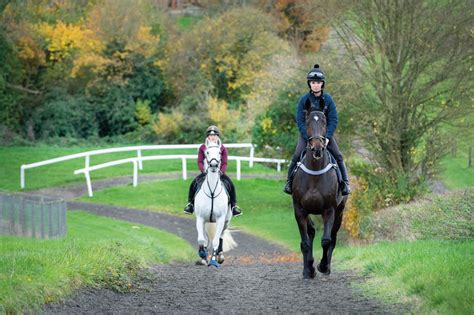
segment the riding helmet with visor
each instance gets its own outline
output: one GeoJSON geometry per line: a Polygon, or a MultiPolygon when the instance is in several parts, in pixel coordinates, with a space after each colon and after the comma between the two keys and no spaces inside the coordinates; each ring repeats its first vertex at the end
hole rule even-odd
{"type": "Polygon", "coordinates": [[[217,126],[213,125],[212,125],[207,128],[206,133],[207,136],[211,135],[215,135],[219,136],[220,134],[220,132],[217,126]]]}
{"type": "Polygon", "coordinates": [[[323,70],[319,67],[319,64],[315,64],[313,68],[308,72],[307,77],[307,83],[309,88],[310,86],[310,81],[322,81],[323,83],[322,88],[324,88],[325,82],[325,74],[323,70]]]}

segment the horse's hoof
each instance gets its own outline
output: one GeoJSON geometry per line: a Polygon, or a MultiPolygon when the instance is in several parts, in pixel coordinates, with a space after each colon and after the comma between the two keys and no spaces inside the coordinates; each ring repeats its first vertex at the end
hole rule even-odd
{"type": "Polygon", "coordinates": [[[303,271],[303,280],[312,280],[310,279],[315,278],[309,273],[304,273],[303,271]]]}
{"type": "Polygon", "coordinates": [[[208,266],[220,267],[219,266],[219,262],[218,264],[217,260],[213,259],[211,261],[210,259],[208,266]]]}
{"type": "Polygon", "coordinates": [[[217,258],[218,263],[221,264],[223,263],[225,259],[223,253],[220,253],[217,258]]]}
{"type": "Polygon", "coordinates": [[[325,275],[329,275],[331,272],[329,268],[328,268],[325,270],[322,269],[319,263],[317,266],[317,270],[321,273],[325,275]]]}

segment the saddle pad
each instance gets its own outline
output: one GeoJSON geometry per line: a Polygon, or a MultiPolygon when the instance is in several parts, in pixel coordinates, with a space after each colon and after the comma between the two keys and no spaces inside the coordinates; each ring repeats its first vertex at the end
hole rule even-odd
{"type": "MultiPolygon", "coordinates": [[[[332,154],[329,150],[326,151],[328,152],[330,159],[330,163],[331,163],[337,166],[338,167],[335,167],[337,178],[339,185],[342,181],[342,176],[339,168],[337,162],[332,154]]],[[[306,150],[303,150],[303,151],[300,157],[300,161],[303,162],[306,154],[306,150]]],[[[297,169],[298,168],[295,168],[295,173],[297,169]]]]}

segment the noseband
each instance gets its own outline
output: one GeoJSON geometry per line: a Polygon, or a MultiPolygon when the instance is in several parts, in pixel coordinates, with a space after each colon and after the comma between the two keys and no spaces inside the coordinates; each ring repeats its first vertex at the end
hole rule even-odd
{"type": "Polygon", "coordinates": [[[318,136],[314,137],[309,137],[307,143],[307,145],[306,149],[311,151],[312,153],[312,157],[316,160],[318,160],[322,158],[323,156],[323,152],[326,148],[326,138],[322,136],[318,136]],[[314,139],[319,140],[321,144],[321,147],[316,148],[315,146],[311,145],[311,140],[313,140],[314,139]]]}

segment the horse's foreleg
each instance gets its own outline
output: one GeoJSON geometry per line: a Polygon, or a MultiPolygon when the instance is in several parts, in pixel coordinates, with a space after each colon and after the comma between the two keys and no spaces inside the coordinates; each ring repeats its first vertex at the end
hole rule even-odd
{"type": "Polygon", "coordinates": [[[343,215],[343,211],[341,210],[336,210],[334,224],[332,228],[331,235],[331,244],[328,251],[328,257],[327,255],[328,264],[328,268],[330,271],[333,250],[335,249],[337,240],[337,234],[340,228],[342,221],[343,215]]]}
{"type": "Polygon", "coordinates": [[[199,245],[203,245],[203,246],[207,247],[207,242],[205,233],[207,233],[205,230],[205,223],[203,218],[198,216],[197,218],[196,216],[196,226],[198,234],[198,238],[197,240],[199,245]]]}
{"type": "Polygon", "coordinates": [[[225,223],[225,219],[222,215],[217,221],[216,224],[216,229],[214,237],[212,242],[213,250],[212,256],[209,265],[212,265],[218,267],[219,265],[218,260],[217,262],[218,258],[219,250],[218,252],[220,240],[224,229],[225,223]]]}
{"type": "Polygon", "coordinates": [[[311,272],[309,255],[312,250],[311,247],[311,242],[308,233],[308,215],[304,214],[302,210],[295,207],[295,216],[298,226],[300,233],[301,241],[300,246],[303,257],[304,268],[303,271],[303,278],[306,279],[313,278],[315,274],[311,272]]]}
{"type": "Polygon", "coordinates": [[[308,216],[308,224],[307,226],[309,239],[310,241],[310,249],[308,255],[308,262],[311,273],[311,274],[312,279],[315,275],[314,261],[313,250],[313,243],[315,235],[316,232],[314,227],[314,223],[311,218],[311,217],[308,216]]]}
{"type": "Polygon", "coordinates": [[[205,230],[205,223],[203,218],[201,217],[197,217],[196,220],[196,226],[198,233],[198,254],[201,259],[201,264],[207,264],[207,258],[208,254],[207,249],[207,233],[205,230]]]}
{"type": "Polygon", "coordinates": [[[323,216],[324,229],[322,238],[321,243],[323,250],[323,255],[319,265],[318,264],[318,269],[321,273],[328,274],[330,273],[328,262],[328,251],[331,245],[331,234],[334,223],[335,216],[335,212],[333,208],[323,211],[322,218],[323,216]]]}

